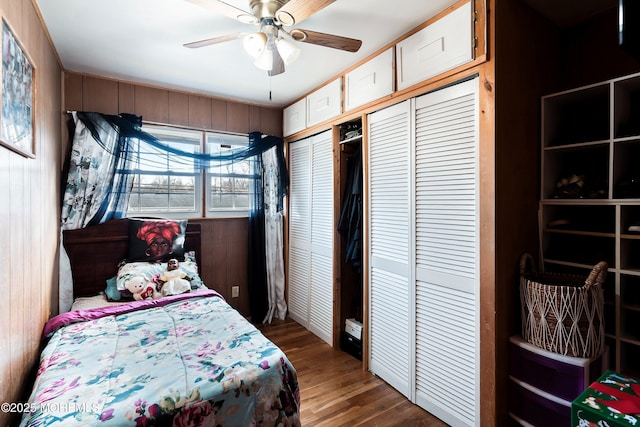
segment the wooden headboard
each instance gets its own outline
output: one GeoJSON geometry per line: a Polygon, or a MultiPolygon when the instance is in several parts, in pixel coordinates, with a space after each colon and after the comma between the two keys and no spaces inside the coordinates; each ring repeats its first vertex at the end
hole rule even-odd
{"type": "MultiPolygon", "coordinates": [[[[63,243],[70,260],[73,282],[74,297],[93,296],[104,290],[106,286],[106,280],[116,275],[118,263],[127,257],[128,247],[128,232],[129,228],[128,219],[118,219],[81,229],[63,231],[63,243]]],[[[201,245],[200,224],[188,223],[186,231],[185,246],[186,251],[196,251],[196,260],[200,266],[200,251],[201,245]]]]}

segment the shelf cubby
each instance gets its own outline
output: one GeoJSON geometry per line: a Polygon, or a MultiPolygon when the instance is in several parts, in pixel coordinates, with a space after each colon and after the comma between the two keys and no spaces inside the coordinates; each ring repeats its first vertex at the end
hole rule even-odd
{"type": "Polygon", "coordinates": [[[568,145],[610,139],[610,108],[609,104],[610,94],[610,84],[598,84],[579,90],[569,91],[556,95],[543,98],[543,146],[548,147],[568,145]]]}
{"type": "Polygon", "coordinates": [[[543,183],[543,199],[605,199],[609,197],[609,187],[608,183],[609,169],[610,145],[608,141],[550,148],[543,151],[543,165],[545,172],[543,183]],[[570,185],[560,186],[562,180],[570,181],[580,179],[576,186],[570,185]]]}

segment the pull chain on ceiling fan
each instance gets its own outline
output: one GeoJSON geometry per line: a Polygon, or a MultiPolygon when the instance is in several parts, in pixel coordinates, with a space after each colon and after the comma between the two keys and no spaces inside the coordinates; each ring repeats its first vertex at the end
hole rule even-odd
{"type": "Polygon", "coordinates": [[[255,58],[254,65],[259,68],[267,71],[270,76],[278,75],[284,72],[285,66],[296,60],[300,54],[300,48],[293,42],[304,42],[351,52],[357,52],[363,42],[356,39],[296,28],[287,31],[284,27],[288,27],[300,22],[334,2],[336,0],[248,0],[252,13],[247,12],[220,0],[186,0],[192,3],[225,15],[244,23],[256,25],[260,28],[255,32],[230,34],[184,44],[185,47],[198,48],[242,38],[244,47],[248,54],[255,58]]]}

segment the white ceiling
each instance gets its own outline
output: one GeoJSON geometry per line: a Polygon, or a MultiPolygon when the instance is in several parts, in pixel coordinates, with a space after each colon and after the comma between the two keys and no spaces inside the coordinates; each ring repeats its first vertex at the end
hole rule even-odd
{"type": "MultiPolygon", "coordinates": [[[[289,66],[283,74],[271,77],[253,65],[253,60],[242,48],[242,38],[196,49],[183,48],[184,43],[239,32],[255,31],[253,27],[184,0],[36,0],[45,25],[65,70],[217,97],[222,97],[273,107],[285,106],[362,60],[456,2],[452,0],[338,0],[293,27],[333,34],[362,40],[363,44],[357,54],[306,43],[297,43],[302,51],[298,60],[289,66]]],[[[228,4],[249,11],[249,0],[225,0],[228,4]]]]}

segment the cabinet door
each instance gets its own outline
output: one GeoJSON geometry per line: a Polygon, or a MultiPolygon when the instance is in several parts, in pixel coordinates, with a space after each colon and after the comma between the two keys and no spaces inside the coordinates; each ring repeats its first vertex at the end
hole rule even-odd
{"type": "Polygon", "coordinates": [[[371,114],[368,121],[369,149],[369,254],[370,346],[369,365],[372,372],[382,378],[406,396],[411,397],[411,363],[412,359],[410,337],[410,248],[410,196],[411,192],[410,165],[411,127],[410,100],[371,114]]]}
{"type": "Polygon", "coordinates": [[[345,75],[345,110],[348,111],[385,96],[393,93],[394,85],[393,48],[389,49],[351,71],[345,75]]]}
{"type": "Polygon", "coordinates": [[[403,89],[467,62],[473,60],[472,35],[471,1],[397,44],[396,52],[398,68],[398,90],[403,89]]]}
{"type": "Polygon", "coordinates": [[[306,97],[307,119],[307,127],[310,127],[321,122],[325,121],[340,115],[342,111],[342,79],[338,78],[332,82],[313,92],[306,97]]]}
{"type": "Polygon", "coordinates": [[[416,332],[415,336],[416,370],[416,403],[451,425],[474,425],[479,418],[479,309],[478,305],[479,275],[479,255],[478,186],[477,182],[478,166],[478,81],[474,79],[439,90],[416,99],[415,190],[415,248],[416,332]]]}
{"type": "Polygon", "coordinates": [[[306,113],[306,98],[304,98],[284,109],[283,114],[283,135],[288,136],[305,129],[307,120],[306,113]]]}

